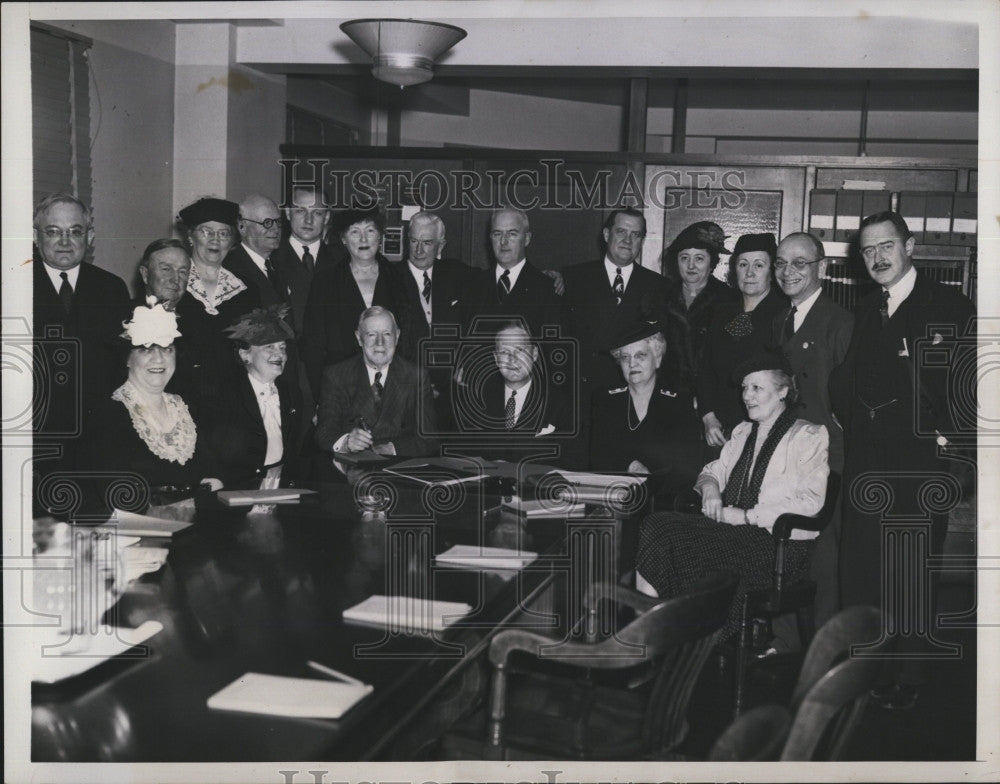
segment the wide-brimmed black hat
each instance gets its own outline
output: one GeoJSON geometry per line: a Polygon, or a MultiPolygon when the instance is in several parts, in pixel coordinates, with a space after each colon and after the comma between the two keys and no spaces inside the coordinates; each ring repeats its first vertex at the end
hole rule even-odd
{"type": "Polygon", "coordinates": [[[662,326],[659,321],[641,321],[632,324],[620,331],[608,348],[612,351],[642,340],[662,332],[662,326]]]}
{"type": "Polygon", "coordinates": [[[773,260],[776,255],[777,244],[774,234],[770,233],[756,233],[754,234],[746,234],[739,237],[732,252],[733,259],[744,253],[760,251],[766,251],[773,260]]]}
{"type": "Polygon", "coordinates": [[[766,346],[756,350],[742,362],[738,363],[731,376],[738,386],[747,375],[758,371],[773,370],[781,371],[790,376],[794,375],[786,355],[781,349],[773,346],[766,346]]]}
{"type": "Polygon", "coordinates": [[[261,346],[294,339],[294,332],[290,325],[285,321],[289,308],[286,304],[270,305],[266,308],[257,308],[235,320],[232,325],[224,330],[231,339],[250,346],[261,346]]]}
{"type": "Polygon", "coordinates": [[[698,248],[713,251],[718,254],[730,254],[729,250],[725,247],[724,243],[728,236],[718,224],[710,221],[700,221],[687,226],[675,239],[667,249],[671,252],[678,252],[687,248],[698,248]]]}
{"type": "Polygon", "coordinates": [[[179,213],[179,220],[190,229],[207,222],[219,222],[235,227],[239,219],[239,206],[234,202],[212,197],[205,197],[181,209],[179,213]]]}

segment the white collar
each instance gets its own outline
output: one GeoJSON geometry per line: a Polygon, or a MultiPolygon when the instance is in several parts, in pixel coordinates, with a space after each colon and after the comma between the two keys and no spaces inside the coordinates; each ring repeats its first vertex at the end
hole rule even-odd
{"type": "Polygon", "coordinates": [[[313,257],[314,261],[318,256],[321,240],[318,238],[312,242],[308,243],[303,242],[293,235],[289,236],[289,243],[292,249],[301,260],[304,254],[304,248],[308,248],[313,257]]]}
{"type": "Polygon", "coordinates": [[[244,243],[241,243],[243,248],[248,254],[253,262],[260,270],[266,274],[266,259],[244,243]]]}
{"type": "Polygon", "coordinates": [[[368,375],[369,385],[374,384],[376,372],[381,372],[380,382],[384,387],[386,382],[391,362],[380,370],[373,368],[366,362],[364,362],[365,367],[368,375]]]}
{"type": "Polygon", "coordinates": [[[264,383],[248,372],[247,375],[256,396],[259,397],[266,393],[270,393],[272,388],[276,393],[277,389],[274,382],[264,383]]]}
{"type": "Polygon", "coordinates": [[[504,400],[506,401],[515,390],[518,393],[515,399],[517,401],[522,401],[526,398],[528,393],[530,390],[532,381],[530,375],[529,377],[524,385],[516,390],[511,387],[505,382],[505,391],[504,400]]]}
{"type": "Polygon", "coordinates": [[[894,284],[890,287],[882,289],[889,291],[888,310],[889,315],[892,316],[896,310],[905,300],[909,296],[913,289],[917,278],[916,268],[912,265],[909,270],[894,284]]]}
{"type": "Polygon", "coordinates": [[[627,286],[634,266],[634,262],[624,265],[619,265],[613,261],[606,255],[604,260],[605,268],[612,286],[615,277],[620,269],[625,286],[627,286]]]}
{"type": "Polygon", "coordinates": [[[42,262],[44,268],[57,292],[59,291],[62,285],[61,273],[65,272],[67,275],[67,279],[74,292],[76,291],[80,268],[80,263],[69,269],[59,269],[42,262]]]}
{"type": "Polygon", "coordinates": [[[423,285],[423,274],[426,273],[433,282],[433,264],[425,270],[418,268],[409,260],[407,260],[407,264],[414,279],[418,284],[418,288],[423,285]]]}
{"type": "Polygon", "coordinates": [[[794,306],[796,309],[796,316],[799,323],[800,324],[817,300],[822,292],[822,285],[805,300],[800,304],[794,306]]]}
{"type": "MultiPolygon", "coordinates": [[[[526,258],[522,258],[518,263],[510,267],[507,271],[509,271],[510,288],[513,289],[520,274],[526,262],[526,258]]],[[[500,278],[506,269],[499,264],[496,265],[495,276],[495,282],[498,283],[500,278]]]]}

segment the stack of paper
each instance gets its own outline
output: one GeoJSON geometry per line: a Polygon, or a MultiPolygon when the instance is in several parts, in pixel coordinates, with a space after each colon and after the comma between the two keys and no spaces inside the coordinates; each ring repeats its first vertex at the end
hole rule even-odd
{"type": "Polygon", "coordinates": [[[150,620],[135,629],[104,627],[96,634],[67,635],[58,627],[42,627],[36,630],[40,653],[34,660],[32,680],[39,683],[52,683],[84,672],[104,661],[125,652],[161,631],[163,627],[159,622],[150,620]]]}
{"type": "Polygon", "coordinates": [[[209,708],[292,717],[338,719],[357,703],[373,691],[372,685],[280,676],[252,672],[248,672],[209,698],[207,704],[209,708]]]}
{"type": "Polygon", "coordinates": [[[627,503],[633,499],[638,487],[646,481],[646,477],[626,474],[600,474],[585,472],[559,471],[558,475],[565,481],[567,486],[559,494],[568,501],[598,503],[615,505],[627,503]]]}
{"type": "Polygon", "coordinates": [[[560,498],[552,501],[528,500],[514,498],[509,501],[504,501],[501,506],[505,511],[509,511],[527,519],[548,518],[574,518],[586,516],[586,505],[582,503],[574,503],[570,499],[560,498]]]}
{"type": "Polygon", "coordinates": [[[193,523],[139,514],[117,509],[115,509],[107,525],[113,525],[119,535],[130,535],[142,537],[170,537],[177,532],[189,527],[193,523]]]}
{"type": "Polygon", "coordinates": [[[517,550],[505,548],[470,545],[455,545],[448,550],[436,556],[435,560],[440,565],[470,568],[493,569],[520,569],[535,560],[539,555],[534,552],[517,550]]]}
{"type": "Polygon", "coordinates": [[[405,633],[416,633],[434,631],[442,631],[472,611],[471,605],[463,603],[432,600],[401,596],[374,595],[343,612],[343,620],[366,625],[378,626],[405,633]]]}
{"type": "Polygon", "coordinates": [[[262,504],[292,503],[297,502],[303,495],[312,494],[313,490],[293,488],[271,489],[218,491],[217,496],[220,502],[228,506],[238,506],[262,504]]]}

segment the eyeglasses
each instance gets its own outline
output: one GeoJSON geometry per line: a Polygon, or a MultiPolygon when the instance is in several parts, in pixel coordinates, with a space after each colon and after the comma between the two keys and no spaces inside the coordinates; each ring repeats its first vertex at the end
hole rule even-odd
{"type": "Polygon", "coordinates": [[[68,238],[74,240],[79,240],[84,238],[87,232],[84,228],[76,227],[68,229],[60,229],[52,227],[45,229],[41,232],[48,240],[58,240],[64,238],[68,238]]]}
{"type": "Polygon", "coordinates": [[[876,252],[880,250],[883,255],[891,254],[894,250],[896,245],[896,240],[889,240],[878,243],[876,246],[867,246],[861,249],[862,256],[869,261],[876,257],[876,252]]]}
{"type": "Polygon", "coordinates": [[[807,261],[800,259],[796,259],[789,262],[778,258],[773,264],[775,271],[779,272],[784,270],[787,266],[791,266],[797,271],[801,272],[805,270],[807,266],[818,263],[823,259],[819,259],[812,261],[807,261]]]}
{"type": "Polygon", "coordinates": [[[252,222],[262,226],[265,230],[269,230],[280,223],[280,218],[266,218],[262,221],[252,219],[241,216],[241,220],[252,222]]]}
{"type": "Polygon", "coordinates": [[[228,229],[213,230],[206,227],[199,227],[195,230],[203,239],[213,239],[228,240],[233,237],[232,231],[228,229]]]}

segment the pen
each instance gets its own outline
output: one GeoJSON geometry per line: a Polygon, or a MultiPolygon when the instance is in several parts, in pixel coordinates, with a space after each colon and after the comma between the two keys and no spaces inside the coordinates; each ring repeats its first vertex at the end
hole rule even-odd
{"type": "Polygon", "coordinates": [[[364,682],[353,677],[311,660],[306,663],[310,668],[334,678],[341,680],[354,685],[365,686],[364,682]]]}
{"type": "Polygon", "coordinates": [[[371,429],[367,423],[365,418],[363,416],[358,419],[358,426],[362,429],[370,433],[371,429]]]}

